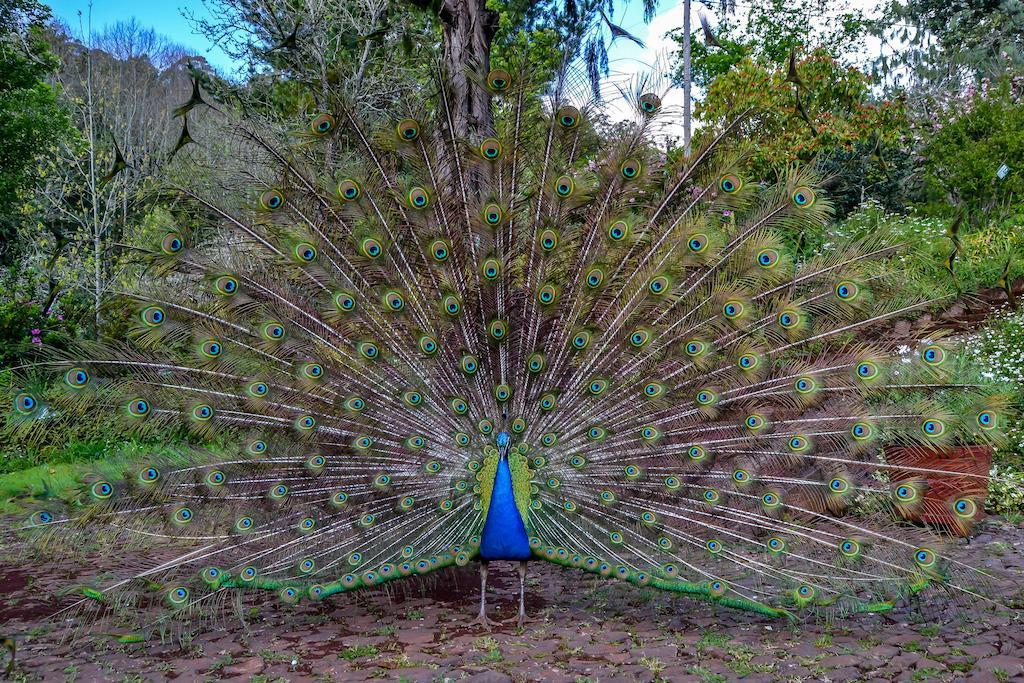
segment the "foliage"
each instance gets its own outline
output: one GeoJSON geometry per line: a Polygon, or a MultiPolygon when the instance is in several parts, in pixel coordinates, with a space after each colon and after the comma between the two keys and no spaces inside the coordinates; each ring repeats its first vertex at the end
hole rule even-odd
{"type": "Polygon", "coordinates": [[[946,203],[967,209],[977,221],[985,218],[976,212],[1010,206],[1015,197],[1018,210],[1024,197],[1024,104],[1021,99],[1024,83],[1023,79],[1003,79],[996,87],[980,89],[965,101],[949,108],[938,117],[923,148],[925,174],[925,196],[934,203],[946,203]],[[1006,164],[1011,171],[1003,180],[997,179],[996,172],[1001,164],[1006,164]]]}
{"type": "Polygon", "coordinates": [[[1004,73],[1024,67],[1024,5],[1018,0],[899,0],[888,3],[884,19],[877,24],[873,32],[894,44],[904,45],[902,50],[882,52],[875,66],[880,73],[889,74],[892,81],[897,84],[909,73],[909,81],[904,86],[937,94],[961,89],[964,84],[978,81],[986,77],[995,79],[1004,73]]]}
{"type": "MultiPolygon", "coordinates": [[[[748,57],[764,63],[785,63],[791,51],[813,46],[834,55],[838,55],[864,36],[868,26],[859,11],[841,11],[826,22],[818,21],[833,4],[823,0],[769,0],[763,3],[751,4],[743,14],[743,21],[723,13],[713,33],[718,46],[708,43],[699,27],[691,39],[693,83],[704,90],[717,78],[748,57]]],[[[674,76],[677,85],[683,82],[682,54],[677,52],[674,76]]],[[[681,47],[683,40],[681,29],[672,32],[672,37],[681,47]]]]}
{"type": "Polygon", "coordinates": [[[870,93],[871,79],[859,70],[844,65],[823,49],[818,49],[797,62],[797,71],[804,85],[798,90],[786,80],[787,66],[746,57],[725,74],[714,79],[696,113],[714,129],[747,109],[751,112],[741,128],[741,136],[752,144],[748,168],[754,178],[766,178],[777,169],[796,163],[806,163],[819,160],[833,165],[841,195],[851,193],[853,198],[839,208],[843,213],[863,199],[878,194],[885,195],[886,182],[892,188],[895,166],[886,165],[885,159],[895,157],[906,136],[905,118],[901,102],[894,100],[874,100],[870,93]],[[872,169],[867,176],[858,171],[872,169]],[[859,187],[849,187],[852,182],[861,183],[859,187]],[[848,188],[841,185],[845,178],[848,188]]]}
{"type": "Polygon", "coordinates": [[[993,317],[988,325],[971,338],[966,345],[965,351],[980,368],[982,379],[1006,386],[1012,411],[1007,425],[1005,442],[998,447],[994,455],[988,499],[986,506],[989,511],[998,514],[1024,514],[1024,353],[1024,310],[1003,312],[993,317]]]}
{"type": "Polygon", "coordinates": [[[68,114],[58,100],[58,92],[45,81],[59,64],[43,37],[42,26],[49,17],[48,10],[35,0],[0,0],[0,263],[6,264],[14,261],[18,253],[18,244],[13,241],[14,234],[25,217],[25,204],[32,191],[40,185],[41,179],[35,171],[37,164],[49,154],[58,141],[72,136],[68,114]]]}
{"type": "Polygon", "coordinates": [[[0,301],[0,367],[8,367],[19,363],[27,359],[28,352],[35,347],[50,346],[61,346],[79,334],[78,327],[74,318],[67,319],[63,313],[50,309],[44,311],[38,303],[11,299],[0,301]]]}
{"type": "Polygon", "coordinates": [[[844,220],[828,230],[828,235],[808,236],[808,246],[812,251],[831,238],[888,230],[909,247],[897,258],[908,282],[920,292],[930,295],[954,285],[958,291],[972,292],[984,287],[995,287],[1009,256],[1011,260],[1010,280],[1024,276],[1024,214],[1001,221],[993,220],[977,226],[964,226],[960,232],[961,250],[954,262],[955,280],[946,268],[946,260],[954,246],[947,233],[951,219],[920,212],[898,213],[888,211],[878,202],[868,201],[844,220]]]}

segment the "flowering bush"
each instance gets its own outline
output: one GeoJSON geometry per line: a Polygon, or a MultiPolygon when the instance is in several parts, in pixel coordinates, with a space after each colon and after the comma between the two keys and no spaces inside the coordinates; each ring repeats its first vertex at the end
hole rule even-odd
{"type": "Polygon", "coordinates": [[[983,379],[1007,387],[1013,411],[1006,429],[1006,439],[995,451],[986,508],[997,514],[1024,514],[1024,310],[1006,311],[996,315],[988,325],[967,341],[964,347],[965,354],[973,359],[983,379]]]}

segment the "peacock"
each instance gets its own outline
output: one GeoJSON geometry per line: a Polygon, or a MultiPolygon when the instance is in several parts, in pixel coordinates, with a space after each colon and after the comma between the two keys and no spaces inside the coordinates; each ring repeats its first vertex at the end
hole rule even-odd
{"type": "Polygon", "coordinates": [[[380,121],[338,91],[285,130],[245,116],[231,123],[236,156],[220,177],[221,192],[175,189],[176,211],[140,259],[145,275],[114,304],[132,315],[126,337],[53,350],[24,370],[10,401],[8,428],[26,436],[103,413],[140,438],[183,433],[183,443],[113,472],[100,466],[72,494],[41,499],[23,528],[40,544],[72,548],[85,536],[101,533],[113,554],[136,543],[156,544],[174,553],[157,565],[125,569],[72,589],[91,629],[128,606],[151,625],[223,610],[229,595],[263,592],[292,605],[479,562],[482,591],[474,624],[485,627],[489,563],[515,562],[521,586],[517,624],[524,625],[527,569],[537,560],[771,617],[883,611],[933,585],[983,601],[986,572],[959,560],[950,538],[981,518],[986,480],[954,460],[941,469],[920,466],[909,454],[954,443],[998,443],[1007,401],[982,387],[956,383],[956,349],[939,334],[896,344],[892,326],[947,297],[909,288],[898,261],[905,246],[880,229],[833,240],[815,253],[801,253],[793,237],[823,228],[833,213],[814,165],[782,168],[770,179],[744,177],[749,152],[736,131],[757,121],[741,111],[688,156],[663,151],[657,140],[666,89],[642,78],[621,89],[631,119],[615,128],[601,125],[600,104],[574,87],[568,66],[541,83],[527,62],[510,54],[498,69],[468,68],[470,87],[491,106],[493,126],[468,132],[456,123],[450,79],[438,69],[428,93],[405,101],[398,120],[380,121]],[[967,490],[935,487],[935,480],[954,473],[973,483],[967,490]],[[944,528],[913,523],[926,509],[948,517],[944,528]]]}

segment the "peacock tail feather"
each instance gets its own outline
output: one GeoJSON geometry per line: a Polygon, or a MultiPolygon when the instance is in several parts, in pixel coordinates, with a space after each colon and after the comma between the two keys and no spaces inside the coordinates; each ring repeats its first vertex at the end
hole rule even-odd
{"type": "MultiPolygon", "coordinates": [[[[741,175],[744,150],[729,141],[742,115],[687,159],[666,160],[650,136],[661,115],[660,92],[629,91],[636,119],[609,140],[597,134],[592,103],[571,95],[563,77],[550,88],[531,82],[529,67],[512,61],[503,69],[473,76],[492,98],[496,127],[467,139],[454,130],[445,77],[438,76],[436,97],[389,125],[374,125],[340,95],[285,135],[252,121],[237,124],[238,168],[222,180],[229,193],[178,192],[205,225],[169,225],[145,258],[147,277],[115,302],[134,311],[128,339],[79,346],[40,360],[11,399],[9,428],[30,436],[102,411],[140,438],[182,429],[195,446],[121,472],[97,472],[72,499],[47,501],[25,524],[40,542],[69,544],[101,525],[119,544],[156,541],[181,550],[170,560],[79,590],[82,604],[100,613],[116,603],[152,607],[171,615],[219,608],[230,591],[270,590],[286,603],[311,600],[470,562],[478,553],[499,461],[496,436],[508,433],[515,507],[526,526],[533,558],[774,616],[809,610],[873,611],[934,583],[973,597],[985,573],[959,561],[940,531],[905,523],[924,503],[932,471],[883,446],[997,442],[1005,402],[977,388],[950,384],[953,350],[936,336],[900,357],[883,331],[946,295],[924,299],[909,292],[896,259],[903,246],[876,231],[804,258],[792,252],[784,236],[825,224],[832,209],[812,168],[783,168],[771,184],[741,175]]],[[[966,527],[982,513],[978,495],[958,495],[943,504],[966,527]]]]}

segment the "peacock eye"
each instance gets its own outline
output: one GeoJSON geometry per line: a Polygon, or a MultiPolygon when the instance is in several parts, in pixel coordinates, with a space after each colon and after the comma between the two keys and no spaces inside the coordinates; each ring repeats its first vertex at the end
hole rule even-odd
{"type": "Polygon", "coordinates": [[[511,75],[506,70],[496,69],[489,72],[487,78],[487,84],[489,89],[496,92],[504,92],[511,86],[511,75]]]}
{"type": "Polygon", "coordinates": [[[558,235],[553,229],[544,229],[538,237],[539,245],[544,252],[551,252],[558,246],[558,235]]]}
{"type": "Polygon", "coordinates": [[[401,293],[393,290],[390,290],[384,294],[384,303],[387,309],[393,312],[400,312],[405,306],[405,300],[401,293]]]}
{"type": "Polygon", "coordinates": [[[500,142],[494,138],[487,138],[480,144],[479,149],[480,154],[486,159],[492,161],[498,159],[502,153],[502,147],[500,142]]]}
{"type": "Polygon", "coordinates": [[[450,247],[446,241],[439,239],[431,243],[430,248],[430,252],[433,259],[438,262],[443,262],[447,261],[450,255],[450,247]]]}
{"type": "Polygon", "coordinates": [[[285,201],[283,193],[276,189],[272,189],[262,192],[259,198],[259,203],[261,208],[272,211],[279,209],[284,205],[285,201]]]}
{"type": "Polygon", "coordinates": [[[598,287],[603,283],[604,277],[604,270],[598,267],[596,267],[587,273],[586,280],[587,286],[593,289],[598,287]]]}
{"type": "Polygon", "coordinates": [[[321,114],[313,119],[310,124],[310,129],[313,134],[320,136],[326,135],[334,129],[336,125],[335,118],[329,114],[321,114]]]}
{"type": "Polygon", "coordinates": [[[88,373],[84,368],[75,367],[77,368],[72,368],[65,373],[64,378],[65,383],[70,387],[74,389],[83,389],[89,382],[90,378],[88,373]]]}
{"type": "Polygon", "coordinates": [[[497,259],[489,258],[484,261],[481,265],[481,273],[486,280],[493,281],[497,279],[501,272],[501,264],[497,259]]]}
{"type": "Polygon", "coordinates": [[[356,305],[354,297],[349,292],[340,292],[334,295],[334,303],[337,309],[344,312],[350,312],[354,310],[356,305]]]}
{"type": "Polygon", "coordinates": [[[305,263],[310,263],[317,259],[317,250],[314,245],[306,242],[303,242],[296,245],[293,250],[293,254],[298,261],[305,263]]]}
{"type": "Polygon", "coordinates": [[[411,118],[400,120],[396,127],[396,131],[400,141],[409,142],[416,140],[419,136],[421,131],[419,122],[411,118]]]}
{"type": "Polygon", "coordinates": [[[619,220],[614,222],[609,226],[608,235],[610,239],[616,242],[620,242],[628,236],[629,232],[629,224],[622,220],[619,220]]]}
{"type": "Polygon", "coordinates": [[[574,106],[568,105],[560,108],[556,115],[559,124],[566,129],[571,129],[577,127],[580,121],[580,111],[574,106]]]}
{"type": "Polygon", "coordinates": [[[840,300],[849,302],[857,298],[860,290],[858,285],[849,281],[842,281],[836,285],[834,292],[840,300]]]}
{"type": "Polygon", "coordinates": [[[438,342],[432,337],[425,335],[419,338],[419,348],[424,354],[429,356],[435,354],[438,349],[438,342]]]}
{"type": "Polygon", "coordinates": [[[668,277],[663,275],[652,278],[648,284],[648,291],[654,295],[659,295],[668,290],[670,284],[668,277]]]}
{"type": "Polygon", "coordinates": [[[429,195],[425,189],[421,187],[414,187],[408,192],[407,196],[408,202],[411,207],[417,209],[422,209],[428,206],[430,200],[429,195]]]}
{"type": "Polygon", "coordinates": [[[363,255],[369,258],[374,259],[380,257],[383,252],[383,247],[380,241],[374,238],[366,238],[360,242],[360,249],[363,255]]]}
{"type": "Polygon", "coordinates": [[[234,276],[228,275],[222,275],[214,280],[214,287],[217,293],[221,295],[221,296],[230,297],[237,293],[238,289],[238,280],[234,276]]]}
{"type": "Polygon", "coordinates": [[[779,261],[780,255],[778,251],[769,247],[758,252],[756,260],[758,265],[763,268],[773,268],[779,261]]]}
{"type": "Polygon", "coordinates": [[[921,353],[921,357],[926,364],[933,366],[941,365],[944,361],[946,356],[945,351],[943,348],[936,345],[931,345],[924,348],[921,353]]]}
{"type": "Polygon", "coordinates": [[[220,342],[216,340],[207,340],[201,344],[200,349],[201,354],[206,357],[211,359],[219,357],[222,353],[222,346],[220,342]]]}
{"type": "Polygon", "coordinates": [[[167,232],[161,241],[161,250],[164,254],[171,255],[180,252],[184,247],[184,240],[181,234],[175,231],[167,232]]]}
{"type": "Polygon", "coordinates": [[[539,289],[537,297],[539,302],[543,305],[553,304],[557,297],[557,290],[552,284],[545,284],[539,289]]]}
{"type": "Polygon", "coordinates": [[[537,373],[542,371],[546,364],[545,356],[541,353],[538,352],[530,355],[527,364],[528,370],[532,373],[537,373]]]}
{"type": "Polygon", "coordinates": [[[493,226],[498,225],[501,221],[503,217],[503,213],[500,207],[495,204],[489,204],[484,208],[483,215],[484,219],[487,224],[493,226]]]}
{"type": "Polygon", "coordinates": [[[165,311],[162,307],[155,305],[151,305],[142,309],[139,316],[142,322],[148,327],[154,328],[164,324],[166,317],[165,311]]]}
{"type": "Polygon", "coordinates": [[[655,114],[661,107],[661,98],[655,94],[651,93],[646,93],[640,96],[638,103],[640,110],[647,115],[655,114]]]}
{"type": "Polygon", "coordinates": [[[338,185],[337,192],[339,197],[343,200],[347,202],[355,201],[361,194],[361,186],[354,180],[350,178],[341,181],[338,185]]]}
{"type": "Polygon", "coordinates": [[[641,172],[642,166],[641,161],[634,159],[628,159],[621,164],[620,169],[620,173],[624,179],[629,180],[637,178],[641,172]]]}
{"type": "Polygon", "coordinates": [[[149,415],[152,409],[151,403],[144,399],[138,398],[128,402],[128,412],[135,417],[145,417],[149,415]]]}
{"type": "Polygon", "coordinates": [[[559,177],[555,180],[554,187],[556,194],[561,198],[566,198],[572,195],[575,186],[574,181],[569,175],[564,175],[559,177]]]}
{"type": "Polygon", "coordinates": [[[802,186],[795,189],[792,194],[792,200],[794,205],[800,208],[806,208],[812,206],[816,200],[816,196],[813,190],[807,187],[802,186]]]}
{"type": "Polygon", "coordinates": [[[743,184],[741,180],[737,175],[729,174],[722,177],[719,182],[719,186],[722,191],[728,194],[732,194],[740,190],[743,184]]]}
{"type": "Polygon", "coordinates": [[[709,242],[707,235],[700,233],[691,236],[687,242],[687,246],[690,251],[695,254],[699,254],[704,252],[707,249],[709,242]]]}

